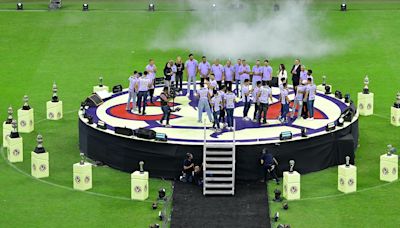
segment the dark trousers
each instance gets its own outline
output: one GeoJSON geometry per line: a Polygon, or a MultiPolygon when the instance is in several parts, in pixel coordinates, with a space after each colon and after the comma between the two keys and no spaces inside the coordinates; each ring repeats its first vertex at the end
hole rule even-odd
{"type": "Polygon", "coordinates": [[[220,111],[213,111],[213,117],[214,119],[213,128],[217,127],[219,130],[220,126],[219,119],[220,111]]]}
{"type": "Polygon", "coordinates": [[[223,123],[225,123],[225,110],[223,107],[220,111],[219,121],[223,123]]]}
{"type": "Polygon", "coordinates": [[[154,89],[149,89],[150,102],[153,103],[154,89]]]}
{"type": "Polygon", "coordinates": [[[161,106],[161,107],[163,114],[163,115],[160,121],[161,123],[162,124],[164,120],[166,120],[166,124],[169,124],[170,117],[171,111],[169,106],[167,105],[163,105],[165,106],[161,106]]]}
{"type": "Polygon", "coordinates": [[[299,84],[299,79],[300,81],[299,76],[292,76],[292,80],[295,96],[297,93],[297,87],[299,84]]]}
{"type": "Polygon", "coordinates": [[[308,118],[308,105],[307,107],[306,102],[303,102],[303,107],[302,116],[304,119],[308,118]]]}
{"type": "Polygon", "coordinates": [[[183,74],[179,73],[177,73],[176,76],[175,81],[176,79],[176,86],[177,88],[179,84],[179,91],[183,91],[182,90],[183,74]]]}
{"type": "Polygon", "coordinates": [[[228,108],[226,109],[227,117],[227,121],[228,127],[233,127],[233,115],[234,109],[232,108],[228,108]]]}
{"type": "Polygon", "coordinates": [[[278,182],[278,177],[276,173],[277,166],[276,168],[276,165],[274,169],[273,170],[271,166],[263,166],[264,172],[264,181],[266,182],[269,178],[270,175],[272,178],[272,179],[276,179],[278,182]]]}
{"type": "Polygon", "coordinates": [[[244,108],[243,113],[243,117],[247,117],[251,104],[248,97],[245,97],[244,108]]]}
{"type": "Polygon", "coordinates": [[[260,103],[258,115],[258,122],[261,123],[261,119],[263,119],[263,123],[266,123],[267,122],[267,118],[268,104],[266,103],[260,103]]]}
{"type": "Polygon", "coordinates": [[[232,81],[224,81],[224,83],[227,89],[228,87],[232,92],[232,81]]]}
{"type": "Polygon", "coordinates": [[[255,109],[254,112],[253,119],[258,119],[257,114],[258,114],[259,106],[259,105],[256,101],[255,105],[255,109]]]}
{"type": "Polygon", "coordinates": [[[222,83],[222,81],[217,81],[218,87],[218,89],[221,89],[222,83]]]}
{"type": "Polygon", "coordinates": [[[138,105],[137,103],[139,114],[141,111],[142,103],[143,101],[143,112],[144,114],[147,103],[147,93],[149,92],[145,91],[139,91],[138,94],[138,105]]]}
{"type": "Polygon", "coordinates": [[[281,118],[284,118],[285,122],[287,118],[287,114],[289,113],[289,104],[284,104],[282,105],[281,118]]]}
{"type": "Polygon", "coordinates": [[[203,86],[204,86],[204,82],[205,80],[209,80],[209,78],[207,77],[205,78],[200,78],[200,85],[203,86]]]}

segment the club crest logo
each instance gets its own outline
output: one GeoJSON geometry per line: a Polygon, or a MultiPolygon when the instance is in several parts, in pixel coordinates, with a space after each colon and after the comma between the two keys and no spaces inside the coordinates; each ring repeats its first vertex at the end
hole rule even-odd
{"type": "Polygon", "coordinates": [[[84,182],[87,183],[91,182],[90,181],[90,177],[89,176],[85,176],[84,182]]]}
{"type": "Polygon", "coordinates": [[[298,192],[298,188],[296,186],[292,186],[290,189],[290,191],[293,195],[294,194],[298,192]]]}
{"type": "Polygon", "coordinates": [[[58,118],[61,118],[62,115],[61,112],[58,112],[57,115],[58,118]]]}
{"type": "Polygon", "coordinates": [[[364,108],[363,104],[360,103],[359,105],[359,109],[363,109],[364,108]]]}
{"type": "Polygon", "coordinates": [[[387,168],[385,167],[383,168],[382,169],[382,173],[383,175],[387,175],[389,172],[387,168]]]}
{"type": "Polygon", "coordinates": [[[372,105],[369,103],[367,106],[367,110],[371,110],[372,109],[372,105]]]}
{"type": "Polygon", "coordinates": [[[353,186],[355,182],[353,178],[350,178],[348,181],[348,185],[351,186],[353,186]]]}
{"type": "Polygon", "coordinates": [[[340,177],[339,182],[342,187],[345,183],[344,179],[342,178],[341,179],[340,177]]]}
{"type": "Polygon", "coordinates": [[[136,193],[140,193],[142,190],[140,186],[135,186],[134,190],[136,193]]]}
{"type": "Polygon", "coordinates": [[[39,167],[39,171],[43,172],[46,171],[47,167],[45,164],[41,164],[39,167]]]}
{"type": "Polygon", "coordinates": [[[14,149],[12,153],[15,157],[16,156],[20,155],[20,150],[18,149],[14,149]]]}
{"type": "Polygon", "coordinates": [[[78,185],[81,181],[81,178],[79,176],[75,176],[75,181],[78,185]]]}
{"type": "Polygon", "coordinates": [[[397,174],[397,168],[395,166],[392,170],[392,174],[395,175],[397,174]]]}
{"type": "Polygon", "coordinates": [[[25,127],[27,125],[25,120],[21,120],[20,122],[20,126],[23,127],[25,127]]]}
{"type": "Polygon", "coordinates": [[[48,119],[53,119],[54,117],[54,116],[53,112],[49,112],[48,117],[50,118],[48,119]]]}

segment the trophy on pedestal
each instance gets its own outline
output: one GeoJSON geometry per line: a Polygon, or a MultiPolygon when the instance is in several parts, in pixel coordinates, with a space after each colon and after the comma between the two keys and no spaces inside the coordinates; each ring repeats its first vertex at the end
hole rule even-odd
{"type": "Polygon", "coordinates": [[[82,165],[84,165],[86,161],[86,157],[84,153],[80,153],[81,159],[79,164],[82,165]]]}
{"type": "Polygon", "coordinates": [[[350,156],[346,156],[345,158],[346,162],[345,166],[346,164],[346,167],[350,167],[350,156]]]}
{"type": "Polygon", "coordinates": [[[49,154],[45,149],[43,146],[43,139],[42,135],[39,134],[36,139],[37,143],[37,145],[31,154],[31,175],[37,178],[41,178],[48,177],[49,175],[49,154]]]}
{"type": "Polygon", "coordinates": [[[99,78],[99,87],[103,87],[103,78],[101,75],[99,78]]]}
{"type": "Polygon", "coordinates": [[[8,117],[6,121],[4,122],[7,124],[11,124],[13,120],[13,110],[11,106],[8,108],[8,117]]]}
{"type": "Polygon", "coordinates": [[[141,161],[139,163],[140,170],[139,168],[140,172],[141,173],[143,174],[144,172],[144,163],[145,162],[141,161]]]}
{"type": "Polygon", "coordinates": [[[52,98],[52,102],[59,102],[59,97],[58,99],[57,93],[58,89],[56,84],[54,81],[52,89],[53,93],[52,98]]]}
{"type": "Polygon", "coordinates": [[[10,134],[10,138],[18,138],[20,137],[19,134],[17,126],[17,122],[16,120],[12,120],[12,130],[10,134]]]}
{"type": "Polygon", "coordinates": [[[22,162],[23,160],[23,138],[19,136],[18,128],[17,130],[18,125],[16,120],[13,120],[11,126],[12,124],[12,130],[10,134],[7,138],[7,156],[8,160],[12,163],[17,162],[22,162]]]}
{"type": "Polygon", "coordinates": [[[31,109],[28,102],[29,102],[29,98],[26,94],[23,98],[23,102],[24,102],[22,109],[23,110],[30,110],[31,109]]]}
{"type": "Polygon", "coordinates": [[[289,163],[289,173],[293,173],[294,169],[293,171],[294,168],[295,162],[294,160],[290,160],[289,163]]]}
{"type": "Polygon", "coordinates": [[[400,92],[398,92],[396,96],[396,100],[394,104],[394,108],[399,108],[400,110],[400,92]]]}
{"type": "Polygon", "coordinates": [[[369,94],[369,87],[368,89],[369,79],[367,74],[364,79],[364,83],[363,94],[369,94]]]}
{"type": "Polygon", "coordinates": [[[391,156],[392,154],[396,153],[397,149],[390,144],[388,145],[387,146],[387,156],[391,156]]]}
{"type": "Polygon", "coordinates": [[[6,120],[6,121],[3,122],[3,141],[2,146],[4,147],[8,147],[7,137],[9,136],[12,130],[13,112],[13,110],[11,106],[8,109],[8,116],[6,120]]]}
{"type": "Polygon", "coordinates": [[[34,150],[35,153],[44,153],[46,152],[44,147],[43,146],[43,139],[42,135],[39,134],[37,137],[37,145],[34,150]]]}

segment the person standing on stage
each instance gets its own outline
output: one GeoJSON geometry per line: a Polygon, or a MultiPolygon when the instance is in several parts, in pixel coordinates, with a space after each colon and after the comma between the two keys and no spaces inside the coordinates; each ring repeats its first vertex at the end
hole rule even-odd
{"type": "Polygon", "coordinates": [[[262,82],[257,80],[256,87],[252,89],[252,97],[254,105],[254,111],[253,118],[253,122],[257,122],[258,118],[259,104],[259,96],[260,88],[262,84],[262,82]]]}
{"type": "Polygon", "coordinates": [[[211,99],[211,106],[213,113],[213,120],[214,118],[213,128],[214,128],[216,132],[221,132],[219,119],[220,113],[220,109],[222,102],[221,95],[220,97],[219,93],[215,90],[214,89],[213,96],[211,99]]]}
{"type": "Polygon", "coordinates": [[[173,73],[171,63],[172,61],[168,62],[167,62],[165,66],[163,71],[164,73],[164,77],[165,87],[169,88],[168,89],[168,93],[169,93],[171,84],[172,75],[173,73]]]}
{"type": "Polygon", "coordinates": [[[312,74],[314,72],[310,69],[308,69],[307,72],[307,79],[305,80],[311,79],[312,82],[314,82],[312,74]]]}
{"type": "Polygon", "coordinates": [[[148,72],[148,76],[147,76],[151,83],[149,90],[150,101],[153,105],[154,104],[153,100],[155,85],[155,81],[157,69],[156,65],[154,64],[154,60],[150,58],[149,63],[146,67],[146,71],[148,72]]]}
{"type": "Polygon", "coordinates": [[[204,87],[204,82],[205,80],[209,80],[209,75],[211,71],[211,67],[209,63],[206,58],[206,56],[202,56],[202,60],[199,64],[198,66],[198,70],[200,73],[200,85],[203,85],[204,87]]]}
{"type": "Polygon", "coordinates": [[[312,78],[308,78],[307,93],[306,95],[307,99],[307,103],[309,114],[310,120],[313,120],[314,118],[314,104],[316,93],[316,86],[313,81],[312,78]]]}
{"type": "Polygon", "coordinates": [[[239,90],[239,84],[241,84],[240,76],[239,71],[240,73],[240,68],[242,64],[242,63],[241,59],[238,59],[236,64],[234,65],[235,75],[235,79],[234,77],[236,84],[236,93],[237,97],[241,96],[239,95],[241,90],[239,90]]]}
{"type": "Polygon", "coordinates": [[[171,67],[172,71],[171,80],[171,84],[170,82],[171,86],[169,87],[173,88],[177,88],[176,79],[177,68],[172,59],[171,61],[170,59],[169,63],[171,67]]]}
{"type": "Polygon", "coordinates": [[[191,87],[193,84],[193,91],[195,95],[197,93],[196,88],[196,77],[198,70],[198,61],[194,59],[194,58],[193,54],[189,54],[189,58],[185,63],[185,67],[188,79],[187,80],[187,95],[190,96],[191,87]]]}
{"type": "Polygon", "coordinates": [[[170,127],[169,123],[171,112],[171,110],[168,103],[170,99],[169,96],[168,92],[169,88],[168,87],[164,87],[162,92],[161,93],[159,97],[160,97],[161,103],[161,107],[163,114],[163,115],[160,121],[160,124],[164,126],[163,123],[164,120],[166,120],[166,124],[165,127],[170,127]]]}
{"type": "Polygon", "coordinates": [[[301,64],[300,59],[296,59],[293,66],[291,70],[292,78],[293,87],[295,91],[296,94],[297,92],[297,87],[300,83],[300,78],[301,64]]]}
{"type": "MultiPolygon", "coordinates": [[[[148,77],[148,72],[146,71],[144,71],[143,76],[139,78],[137,85],[138,97],[138,113],[144,115],[147,113],[145,111],[147,103],[147,99],[149,88],[151,88],[151,84],[152,84],[148,77]],[[141,112],[141,108],[143,105],[143,112],[141,112]]],[[[138,74],[141,75],[141,73],[138,74]]]]}
{"type": "Polygon", "coordinates": [[[207,85],[209,90],[210,96],[210,97],[212,96],[214,91],[218,90],[218,84],[213,73],[211,73],[208,79],[210,80],[205,82],[207,85]]]}
{"type": "Polygon", "coordinates": [[[301,68],[300,73],[300,82],[304,81],[302,80],[307,80],[307,72],[304,65],[301,65],[300,70],[301,68]]]}
{"type": "Polygon", "coordinates": [[[249,86],[250,82],[248,78],[246,78],[245,80],[244,78],[244,83],[242,85],[242,102],[244,103],[243,116],[243,120],[247,121],[251,119],[248,118],[248,114],[251,104],[250,94],[250,90],[249,86]]]}
{"type": "Polygon", "coordinates": [[[281,112],[280,119],[281,123],[287,123],[287,115],[289,112],[289,105],[290,101],[288,97],[289,93],[288,87],[286,82],[282,84],[282,88],[280,91],[280,98],[279,98],[281,105],[281,112]]]}
{"type": "Polygon", "coordinates": [[[248,65],[247,64],[245,59],[242,60],[242,65],[240,67],[239,71],[240,79],[243,85],[244,80],[248,79],[250,82],[250,77],[249,75],[251,71],[250,70],[250,66],[248,65]]]}
{"type": "Polygon", "coordinates": [[[228,129],[232,131],[233,129],[234,114],[235,102],[236,97],[235,95],[229,87],[227,90],[227,92],[224,97],[224,101],[226,109],[227,117],[227,121],[228,129]]]}
{"type": "Polygon", "coordinates": [[[224,67],[220,64],[219,59],[216,59],[214,63],[211,67],[211,71],[214,75],[218,85],[218,88],[221,88],[222,84],[223,77],[224,67]]]}
{"type": "Polygon", "coordinates": [[[182,91],[183,75],[183,73],[185,69],[185,65],[184,65],[180,56],[178,56],[175,63],[176,71],[176,87],[179,88],[179,93],[180,92],[182,91]],[[179,87],[178,86],[179,84],[179,87]]]}
{"type": "Polygon", "coordinates": [[[265,80],[266,82],[269,86],[273,86],[271,84],[273,69],[270,65],[269,62],[270,61],[266,59],[264,62],[262,77],[262,81],[264,82],[265,80]]]}
{"type": "Polygon", "coordinates": [[[213,122],[212,115],[209,102],[210,98],[210,94],[207,88],[204,87],[204,83],[203,85],[200,85],[200,89],[198,92],[199,99],[198,106],[198,122],[201,123],[202,123],[202,114],[204,110],[205,110],[208,116],[210,122],[213,122]]]}
{"type": "Polygon", "coordinates": [[[307,81],[303,81],[298,87],[297,85],[297,89],[295,97],[294,102],[292,109],[291,118],[293,119],[296,111],[296,107],[298,107],[298,111],[297,116],[299,118],[301,118],[303,102],[304,102],[304,96],[306,92],[306,88],[305,86],[307,83],[307,81]]]}
{"type": "Polygon", "coordinates": [[[263,118],[263,124],[267,124],[267,114],[269,106],[269,101],[270,99],[272,103],[273,102],[272,97],[272,90],[268,85],[266,82],[263,82],[258,94],[259,106],[258,119],[258,123],[261,124],[261,118],[263,118]]]}
{"type": "Polygon", "coordinates": [[[263,68],[264,67],[260,66],[260,60],[256,60],[256,65],[253,66],[252,71],[253,76],[252,79],[252,89],[256,88],[257,84],[257,82],[262,80],[263,68]]]}
{"type": "Polygon", "coordinates": [[[137,87],[136,85],[138,82],[138,72],[135,70],[132,75],[128,78],[129,83],[128,92],[128,99],[126,107],[127,112],[132,110],[133,111],[132,112],[136,111],[137,101],[137,91],[135,87],[137,87]],[[132,99],[132,109],[130,107],[130,103],[132,99]]]}
{"type": "Polygon", "coordinates": [[[226,87],[226,88],[230,88],[232,92],[232,85],[235,74],[235,67],[233,66],[232,65],[230,60],[229,59],[226,63],[226,65],[224,67],[224,72],[223,77],[224,83],[226,87]]]}
{"type": "Polygon", "coordinates": [[[221,89],[216,92],[218,92],[220,97],[221,97],[221,105],[220,110],[219,121],[221,124],[222,122],[225,128],[226,126],[225,122],[226,124],[225,114],[226,110],[225,105],[225,101],[226,87],[227,86],[223,85],[219,88],[221,89]]]}
{"type": "Polygon", "coordinates": [[[280,64],[279,67],[278,76],[277,74],[278,79],[278,83],[281,84],[284,82],[287,82],[287,72],[284,64],[280,64]],[[282,80],[283,79],[285,80],[282,80]]]}

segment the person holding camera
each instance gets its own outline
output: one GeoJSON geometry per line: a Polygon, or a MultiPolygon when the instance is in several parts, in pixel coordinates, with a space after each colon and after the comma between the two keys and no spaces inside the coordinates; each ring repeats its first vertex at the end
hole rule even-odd
{"type": "Polygon", "coordinates": [[[165,127],[170,127],[169,123],[171,112],[171,110],[168,103],[170,98],[168,92],[169,88],[168,87],[164,87],[164,88],[159,97],[160,97],[161,103],[161,107],[163,114],[163,115],[160,121],[160,124],[164,126],[163,123],[164,120],[166,120],[166,124],[165,127]]]}

